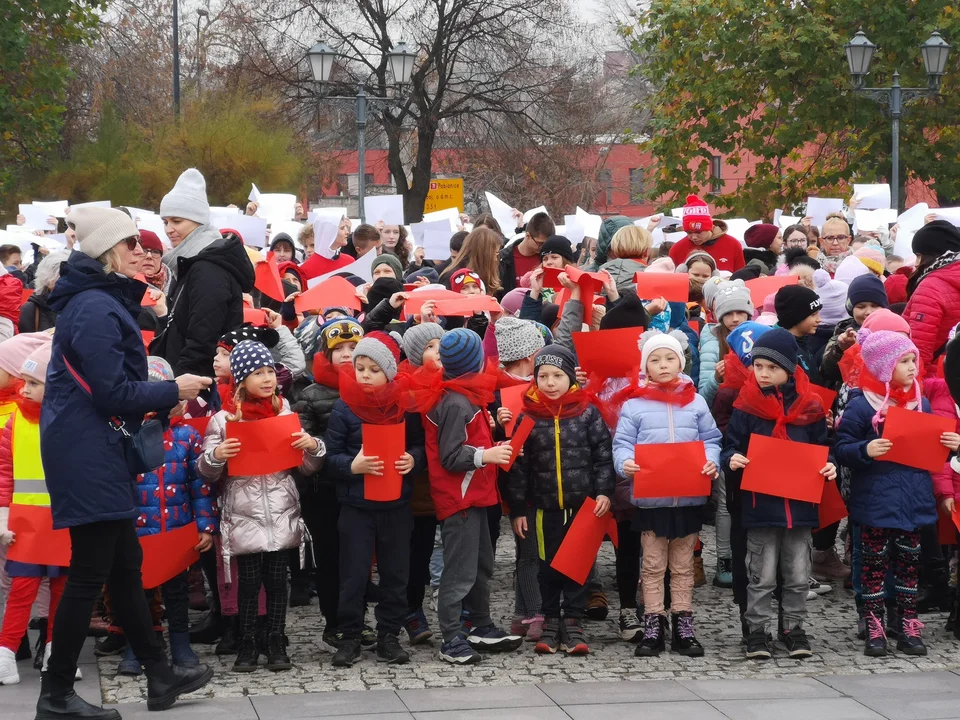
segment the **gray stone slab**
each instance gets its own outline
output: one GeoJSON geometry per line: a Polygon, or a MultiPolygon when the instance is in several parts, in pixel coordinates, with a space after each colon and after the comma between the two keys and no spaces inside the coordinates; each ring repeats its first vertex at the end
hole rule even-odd
{"type": "Polygon", "coordinates": [[[680,702],[662,702],[585,705],[570,706],[563,709],[573,720],[726,720],[722,713],[704,701],[682,701],[680,702]]]}
{"type": "MultiPolygon", "coordinates": [[[[18,664],[21,680],[19,684],[0,688],[0,716],[5,720],[32,720],[35,715],[36,704],[40,691],[40,674],[28,663],[24,662],[18,664]]],[[[75,683],[75,690],[80,697],[91,703],[99,705],[102,701],[96,668],[90,666],[90,673],[86,673],[87,667],[83,667],[84,679],[75,683]]]]}
{"type": "MultiPolygon", "coordinates": [[[[816,678],[821,682],[847,695],[854,697],[875,697],[879,695],[899,695],[903,693],[937,695],[945,693],[960,693],[960,676],[950,672],[924,672],[922,673],[895,673],[860,676],[832,676],[816,678]]],[[[960,711],[956,714],[960,717],[960,711]]]]}
{"type": "Polygon", "coordinates": [[[874,710],[889,720],[936,720],[960,717],[960,698],[955,694],[944,694],[936,696],[929,696],[910,694],[869,698],[864,697],[858,698],[858,702],[874,710]]]}
{"type": "Polygon", "coordinates": [[[810,720],[810,718],[823,718],[829,720],[883,720],[881,716],[851,698],[811,699],[795,699],[770,699],[759,702],[755,700],[734,700],[712,701],[711,705],[718,709],[730,720],[768,720],[773,717],[779,720],[810,720]]]}
{"type": "Polygon", "coordinates": [[[589,704],[672,702],[699,699],[694,693],[672,680],[651,680],[647,681],[561,683],[543,684],[539,686],[546,695],[560,706],[589,704]]]}
{"type": "Polygon", "coordinates": [[[812,678],[786,678],[782,679],[741,679],[719,680],[678,680],[677,683],[700,698],[707,700],[765,699],[792,698],[833,698],[840,697],[840,693],[835,690],[812,678]]]}
{"type": "MultiPolygon", "coordinates": [[[[258,716],[249,698],[195,698],[186,697],[178,700],[169,713],[178,720],[257,720],[258,716]]],[[[158,714],[149,712],[146,703],[128,703],[104,706],[117,709],[125,720],[145,720],[149,717],[155,720],[158,714]]]]}
{"type": "Polygon", "coordinates": [[[554,705],[553,701],[536,686],[484,686],[478,687],[398,690],[397,694],[408,710],[414,713],[450,710],[471,710],[479,708],[517,708],[547,706],[554,705]]]}
{"type": "Polygon", "coordinates": [[[557,706],[552,706],[517,708],[485,708],[469,710],[450,710],[431,712],[422,712],[414,713],[415,720],[569,720],[569,716],[557,706]]]}
{"type": "Polygon", "coordinates": [[[369,691],[351,691],[312,693],[297,695],[269,696],[259,696],[250,698],[260,720],[284,720],[292,718],[323,717],[342,715],[352,715],[394,713],[404,713],[407,709],[393,690],[371,690],[369,691]]]}

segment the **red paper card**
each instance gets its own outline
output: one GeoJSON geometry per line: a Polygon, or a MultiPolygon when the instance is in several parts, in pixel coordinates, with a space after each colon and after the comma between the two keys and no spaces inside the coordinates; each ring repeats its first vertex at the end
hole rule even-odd
{"type": "Polygon", "coordinates": [[[523,398],[530,386],[525,383],[501,389],[500,392],[501,406],[510,410],[512,414],[512,419],[504,427],[505,433],[507,437],[511,437],[513,433],[523,406],[523,398]]]}
{"type": "Polygon", "coordinates": [[[579,365],[588,374],[592,373],[604,378],[623,377],[631,377],[639,371],[642,356],[637,342],[644,329],[637,327],[585,332],[573,332],[572,336],[579,365]]]}
{"type": "Polygon", "coordinates": [[[940,443],[940,434],[947,432],[955,432],[957,420],[897,407],[890,407],[885,418],[882,437],[892,441],[894,447],[879,459],[883,461],[897,463],[935,473],[942,470],[950,451],[940,443]]]}
{"type": "Polygon", "coordinates": [[[396,469],[395,464],[406,451],[405,422],[392,425],[380,425],[363,423],[362,428],[362,446],[364,456],[375,456],[384,463],[383,476],[364,475],[364,500],[387,502],[398,500],[401,496],[403,477],[396,469]]]}
{"type": "MultiPolygon", "coordinates": [[[[580,584],[584,584],[595,561],[604,537],[609,534],[612,540],[616,535],[616,521],[611,511],[599,518],[595,515],[596,501],[588,496],[579,509],[551,563],[552,568],[580,584]]],[[[528,528],[528,532],[534,532],[535,528],[528,528]]]]}
{"type": "Polygon", "coordinates": [[[585,305],[593,303],[591,299],[601,289],[606,278],[606,276],[599,273],[585,272],[572,265],[568,265],[564,270],[572,281],[581,287],[581,300],[585,305]]]}
{"type": "Polygon", "coordinates": [[[71,541],[68,529],[54,530],[51,510],[50,506],[39,506],[12,504],[9,512],[8,529],[15,534],[15,542],[8,547],[7,558],[14,561],[62,567],[69,567],[71,558],[71,541]]]}
{"type": "Polygon", "coordinates": [[[783,275],[781,276],[768,276],[746,281],[745,286],[750,292],[753,305],[759,310],[763,305],[765,298],[769,295],[776,292],[781,288],[790,285],[795,285],[798,281],[798,276],[794,275],[783,275]]]}
{"type": "Polygon", "coordinates": [[[712,478],[701,473],[707,461],[703,442],[684,442],[641,445],[635,446],[635,461],[641,468],[634,477],[633,486],[633,498],[700,497],[712,495],[712,478]]]}
{"type": "Polygon", "coordinates": [[[345,278],[335,275],[307,290],[295,299],[295,310],[301,313],[313,310],[320,310],[331,307],[344,307],[356,310],[361,310],[361,303],[356,294],[357,288],[345,278]]]}
{"type": "Polygon", "coordinates": [[[259,290],[264,295],[278,302],[283,302],[285,298],[282,283],[274,253],[273,251],[268,251],[266,260],[258,262],[255,269],[255,288],[259,290]]]}
{"type": "Polygon", "coordinates": [[[303,458],[302,451],[292,448],[291,443],[295,441],[291,434],[301,431],[299,416],[295,412],[266,419],[253,421],[230,422],[226,423],[226,437],[240,439],[241,447],[239,454],[228,461],[227,472],[229,476],[263,475],[299,467],[303,458]]]}
{"type": "Polygon", "coordinates": [[[525,416],[516,428],[512,438],[509,440],[509,444],[514,450],[513,455],[508,465],[502,466],[502,470],[505,472],[511,469],[519,453],[530,434],[536,422],[529,416],[525,416]]]}
{"type": "Polygon", "coordinates": [[[824,477],[819,474],[827,463],[828,447],[752,434],[749,443],[747,455],[749,462],[744,470],[741,486],[742,491],[753,491],[784,498],[815,503],[820,503],[824,489],[824,477]]]}
{"type": "Polygon", "coordinates": [[[469,317],[478,312],[497,312],[501,309],[495,298],[484,294],[469,296],[461,296],[455,299],[443,299],[436,302],[435,314],[442,317],[457,316],[469,317]]]}
{"type": "Polygon", "coordinates": [[[141,330],[141,334],[143,339],[143,343],[149,354],[149,347],[155,337],[154,331],[145,330],[141,330]]]}
{"type": "Polygon", "coordinates": [[[199,432],[201,436],[204,436],[211,417],[209,416],[204,416],[204,417],[184,419],[180,421],[195,428],[199,432]]]}
{"type": "Polygon", "coordinates": [[[542,280],[542,288],[559,291],[563,289],[558,278],[559,274],[564,271],[563,269],[553,268],[544,268],[542,280]]]}
{"type": "Polygon", "coordinates": [[[447,290],[427,290],[417,291],[410,293],[403,307],[404,314],[408,317],[419,314],[422,306],[426,301],[431,300],[437,301],[444,300],[459,300],[462,296],[458,293],[447,290]]]}
{"type": "Polygon", "coordinates": [[[266,326],[268,323],[265,312],[260,309],[243,307],[243,322],[251,324],[255,326],[266,326]]]}
{"type": "Polygon", "coordinates": [[[830,411],[837,396],[837,392],[821,386],[810,383],[810,389],[820,397],[825,410],[830,411]]]}
{"type": "MultiPolygon", "coordinates": [[[[149,287],[144,293],[140,303],[141,307],[146,307],[155,306],[156,304],[155,300],[151,297],[149,287]]],[[[149,284],[143,273],[137,273],[133,278],[145,284],[149,284]]],[[[24,296],[24,301],[25,301],[28,296],[24,296]]]]}
{"type": "Polygon", "coordinates": [[[27,302],[29,298],[34,294],[34,290],[29,288],[23,288],[21,295],[21,306],[27,302]]]}
{"type": "Polygon", "coordinates": [[[834,524],[848,515],[847,509],[836,483],[837,482],[824,482],[823,492],[819,506],[819,520],[821,528],[834,524]]]}
{"type": "Polygon", "coordinates": [[[636,272],[634,280],[637,285],[637,294],[641,299],[652,300],[662,297],[671,302],[687,302],[689,298],[689,276],[685,273],[636,272]]]}
{"type": "Polygon", "coordinates": [[[141,569],[143,588],[148,589],[158,587],[199,561],[199,553],[195,548],[200,541],[196,523],[191,522],[182,527],[158,534],[143,536],[139,538],[143,554],[141,569]]]}

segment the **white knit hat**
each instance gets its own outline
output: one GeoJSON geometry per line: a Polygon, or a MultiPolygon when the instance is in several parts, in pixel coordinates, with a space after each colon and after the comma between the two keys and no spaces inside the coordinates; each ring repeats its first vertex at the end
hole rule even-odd
{"type": "Polygon", "coordinates": [[[210,209],[207,197],[205,180],[201,173],[193,167],[183,172],[179,177],[173,189],[160,201],[160,216],[181,218],[193,221],[203,225],[209,224],[210,219],[210,209]]]}
{"type": "Polygon", "coordinates": [[[655,330],[648,330],[641,335],[638,345],[641,351],[641,376],[646,376],[646,369],[650,354],[659,349],[667,349],[674,352],[679,359],[682,372],[685,362],[685,350],[678,337],[655,330]]]}
{"type": "Polygon", "coordinates": [[[139,238],[139,232],[136,225],[128,215],[117,209],[86,206],[71,211],[68,222],[74,229],[82,252],[92,258],[97,259],[120,242],[129,238],[139,238]]]}

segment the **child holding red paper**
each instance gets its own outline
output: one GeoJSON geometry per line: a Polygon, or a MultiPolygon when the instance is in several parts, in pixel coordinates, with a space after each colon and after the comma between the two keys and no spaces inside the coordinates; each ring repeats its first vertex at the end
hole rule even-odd
{"type": "MultiPolygon", "coordinates": [[[[736,569],[743,558],[733,557],[735,596],[739,603],[747,658],[768,659],[772,656],[767,637],[767,627],[773,620],[772,599],[780,574],[782,581],[780,637],[792,658],[803,658],[813,654],[803,627],[811,566],[810,552],[811,530],[819,525],[818,504],[793,500],[757,492],[743,493],[740,489],[743,471],[750,461],[746,456],[752,434],[811,444],[828,445],[826,413],[819,398],[809,387],[809,381],[799,364],[799,347],[790,332],[777,328],[767,332],[754,342],[752,354],[753,376],[747,379],[734,404],[721,455],[721,467],[726,477],[728,507],[739,503],[742,526],[747,530],[745,571],[743,575],[736,569]]],[[[830,461],[819,471],[829,482],[836,479],[836,467],[830,461]]]]}
{"type": "Polygon", "coordinates": [[[694,552],[702,523],[702,511],[708,497],[634,498],[632,487],[635,475],[640,469],[634,456],[642,456],[642,445],[685,442],[704,442],[707,460],[701,472],[710,477],[717,475],[721,435],[704,399],[697,394],[691,379],[681,375],[684,359],[683,346],[676,336],[648,330],[641,337],[641,382],[623,406],[613,443],[614,466],[622,480],[617,482],[617,491],[639,509],[634,516],[630,530],[641,533],[643,556],[644,635],[635,652],[637,657],[656,657],[664,650],[668,625],[664,602],[664,579],[668,564],[670,569],[672,632],[671,650],[686,656],[703,656],[703,648],[695,636],[692,607],[694,580],[694,552]]]}
{"type": "MultiPolygon", "coordinates": [[[[282,670],[291,668],[284,638],[287,596],[288,549],[301,547],[301,565],[306,534],[300,514],[299,496],[291,468],[281,468],[268,474],[249,476],[230,476],[229,461],[242,451],[239,439],[227,439],[227,422],[253,422],[291,413],[288,403],[279,396],[275,363],[266,345],[253,340],[242,340],[230,352],[230,367],[235,386],[235,412],[220,411],[209,421],[204,441],[204,451],[197,464],[198,473],[207,480],[221,480],[222,509],[221,524],[222,552],[226,583],[230,583],[229,561],[236,556],[240,636],[238,653],[233,668],[238,673],[255,671],[260,653],[267,655],[266,669],[282,670]],[[265,588],[267,601],[266,638],[257,638],[257,605],[261,586],[265,588]]],[[[299,473],[309,475],[319,470],[326,449],[320,440],[301,431],[293,433],[290,445],[304,453],[299,473]]]]}
{"type": "MultiPolygon", "coordinates": [[[[881,437],[887,409],[892,405],[920,412],[930,412],[929,405],[921,395],[917,362],[920,354],[912,341],[900,333],[862,329],[858,333],[863,368],[860,374],[861,392],[853,392],[837,428],[835,452],[839,461],[851,470],[849,508],[851,520],[860,526],[861,583],[866,622],[865,655],[875,657],[887,654],[887,635],[883,621],[885,589],[884,579],[892,563],[896,578],[896,617],[886,623],[898,633],[897,649],[909,655],[926,655],[926,648],[922,640],[922,625],[917,616],[916,601],[921,548],[919,527],[936,523],[937,515],[930,472],[886,461],[882,458],[892,447],[891,441],[881,437]],[[895,560],[891,560],[892,544],[896,545],[895,560]]],[[[940,443],[954,451],[960,446],[960,434],[943,433],[940,443]]]]}
{"type": "Polygon", "coordinates": [[[584,587],[552,568],[551,564],[584,500],[591,496],[597,500],[596,515],[602,518],[610,509],[610,500],[614,487],[610,434],[598,409],[591,403],[589,395],[577,384],[575,372],[576,360],[572,352],[562,346],[548,345],[538,352],[535,358],[536,380],[524,396],[522,416],[533,417],[535,425],[523,447],[524,454],[517,459],[507,475],[505,486],[514,532],[522,541],[532,534],[537,538],[539,551],[539,584],[544,625],[541,637],[535,648],[537,653],[555,653],[559,648],[572,656],[589,653],[582,626],[586,600],[584,587]]]}
{"type": "MultiPolygon", "coordinates": [[[[46,335],[43,344],[29,346],[35,348],[22,362],[16,373],[4,370],[22,383],[15,409],[0,434],[0,545],[4,550],[18,538],[7,528],[11,506],[49,504],[40,457],[39,432],[40,408],[44,393],[46,373],[51,351],[50,335],[46,335]],[[40,495],[45,499],[38,503],[40,495]]],[[[12,580],[0,631],[0,685],[18,684],[20,680],[16,663],[16,654],[27,631],[33,606],[44,578],[49,578],[49,607],[42,670],[46,670],[52,647],[53,628],[57,607],[65,586],[67,568],[6,560],[5,571],[12,580]]],[[[82,679],[78,668],[76,679],[82,679]]]]}
{"type": "MultiPolygon", "coordinates": [[[[464,296],[482,295],[486,293],[486,287],[480,275],[469,268],[462,268],[451,275],[450,280],[450,289],[464,296]]],[[[475,332],[482,338],[485,334],[490,321],[487,315],[481,312],[474,312],[472,316],[466,318],[463,326],[475,332]]],[[[446,327],[452,327],[449,323],[446,327]]]]}
{"type": "Polygon", "coordinates": [[[400,348],[392,337],[379,330],[365,334],[352,354],[353,373],[344,366],[340,378],[340,398],[333,406],[325,436],[328,449],[327,470],[335,481],[340,510],[338,523],[340,555],[339,560],[340,588],[338,606],[337,629],[343,635],[332,663],[338,667],[348,667],[359,661],[369,575],[375,552],[379,577],[380,599],[376,607],[378,660],[392,664],[407,663],[410,657],[398,641],[408,615],[406,591],[409,577],[410,547],[413,519],[410,504],[413,471],[426,467],[422,426],[417,413],[407,413],[407,376],[398,374],[400,348]],[[392,461],[395,469],[403,478],[399,496],[396,500],[368,500],[365,496],[365,475],[373,479],[384,474],[385,461],[363,442],[363,425],[396,425],[405,421],[406,452],[392,461]]]}

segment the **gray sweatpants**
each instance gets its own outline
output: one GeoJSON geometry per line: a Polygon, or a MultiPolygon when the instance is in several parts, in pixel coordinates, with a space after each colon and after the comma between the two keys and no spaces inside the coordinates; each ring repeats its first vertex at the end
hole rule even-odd
{"type": "Polygon", "coordinates": [[[469,608],[471,623],[475,626],[489,625],[492,621],[489,612],[489,583],[494,567],[494,559],[486,508],[470,508],[447,518],[442,522],[443,556],[443,568],[440,579],[437,608],[440,627],[444,642],[450,642],[461,633],[461,611],[465,605],[469,608]]]}
{"type": "Polygon", "coordinates": [[[746,567],[748,579],[746,612],[744,616],[750,631],[767,630],[768,625],[775,622],[777,616],[772,604],[777,583],[778,567],[782,578],[782,594],[780,602],[783,618],[783,630],[787,632],[801,626],[806,616],[806,601],[811,570],[812,537],[810,528],[791,528],[770,527],[766,528],[749,528],[747,532],[747,546],[746,567]]]}

